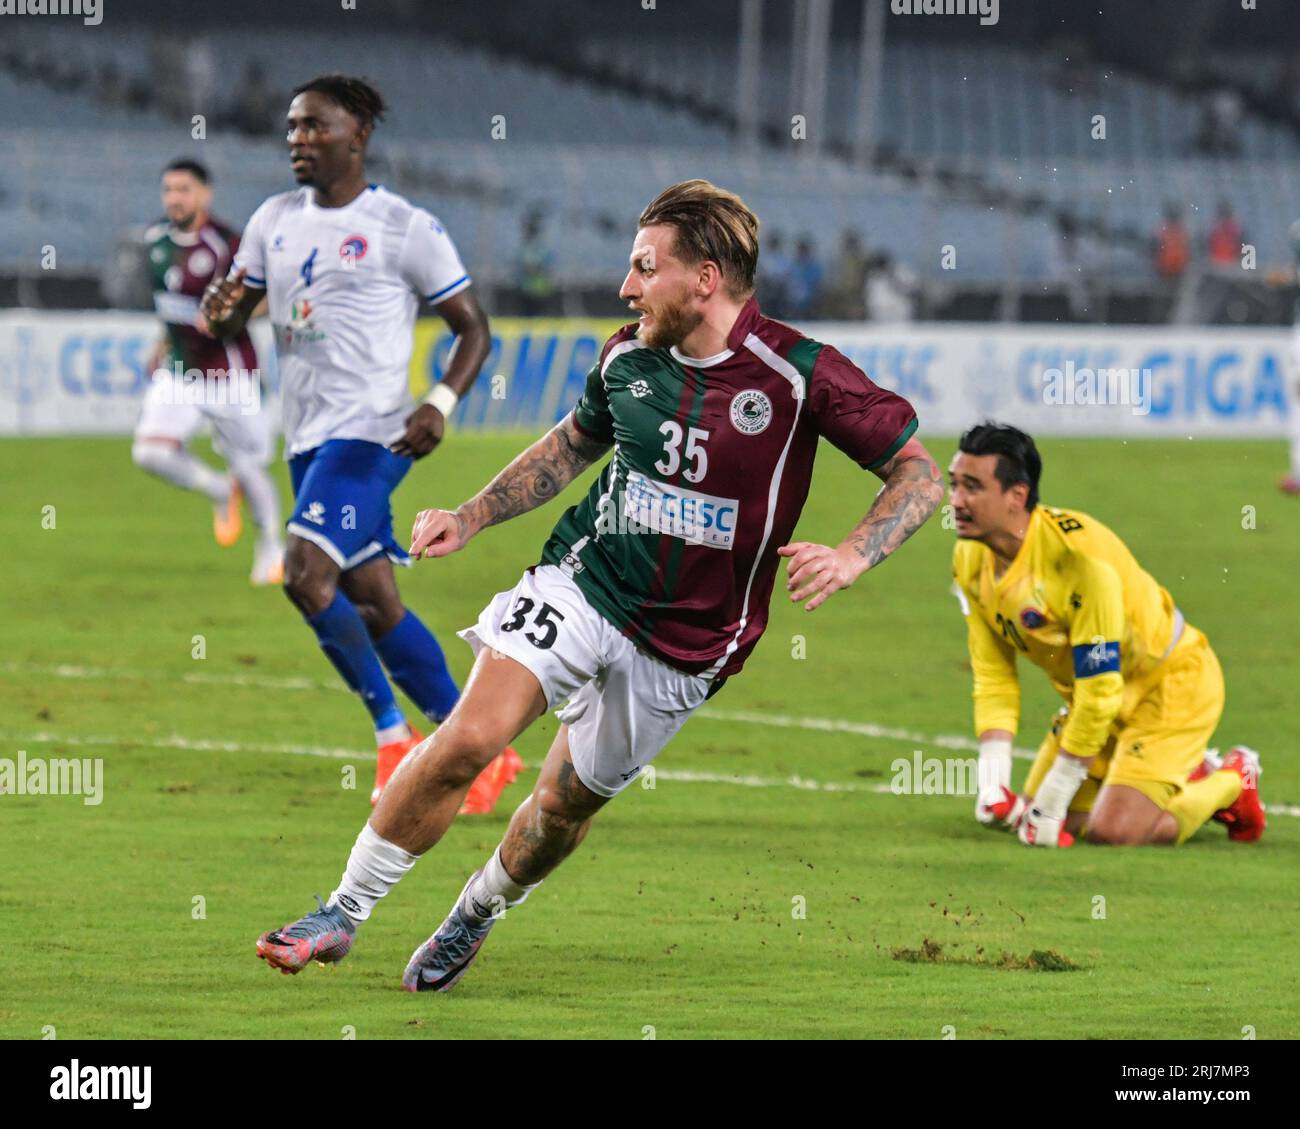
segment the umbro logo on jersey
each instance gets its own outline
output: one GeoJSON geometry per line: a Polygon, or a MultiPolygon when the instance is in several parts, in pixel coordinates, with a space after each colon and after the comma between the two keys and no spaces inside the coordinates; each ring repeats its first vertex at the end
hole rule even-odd
{"type": "Polygon", "coordinates": [[[640,399],[648,396],[651,392],[651,388],[645,380],[637,379],[628,385],[628,391],[632,394],[634,398],[640,399]]]}
{"type": "Polygon", "coordinates": [[[284,249],[283,235],[276,234],[270,248],[270,252],[278,252],[284,249]]]}
{"type": "Polygon", "coordinates": [[[771,401],[765,393],[755,388],[737,393],[733,398],[730,407],[730,419],[736,430],[747,435],[759,434],[767,428],[771,422],[773,410],[771,401]]]}
{"type": "Polygon", "coordinates": [[[306,520],[318,525],[324,525],[325,516],[325,508],[323,504],[315,500],[302,512],[301,517],[306,520]]]}

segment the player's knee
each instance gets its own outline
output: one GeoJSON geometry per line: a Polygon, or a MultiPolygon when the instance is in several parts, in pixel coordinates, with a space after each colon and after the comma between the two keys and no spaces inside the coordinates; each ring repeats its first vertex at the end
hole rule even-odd
{"type": "Polygon", "coordinates": [[[391,632],[405,616],[405,608],[398,602],[370,601],[360,602],[354,601],[354,605],[362,619],[372,639],[379,639],[391,632]]]}
{"type": "Polygon", "coordinates": [[[541,801],[540,797],[534,797],[537,804],[535,815],[536,827],[547,839],[553,840],[570,841],[575,848],[584,837],[591,817],[589,813],[576,812],[565,806],[548,806],[541,801]]]}
{"type": "Polygon", "coordinates": [[[305,615],[315,615],[327,609],[333,601],[337,590],[337,580],[327,573],[313,568],[290,552],[286,557],[283,588],[287,597],[305,615]]]}
{"type": "Polygon", "coordinates": [[[1093,814],[1087,825],[1087,840],[1089,844],[1119,846],[1136,845],[1144,841],[1137,833],[1136,829],[1131,821],[1102,812],[1093,814]]]}
{"type": "Polygon", "coordinates": [[[227,457],[227,467],[232,476],[238,480],[241,484],[265,474],[267,463],[252,455],[242,453],[227,457]]]}
{"type": "Polygon", "coordinates": [[[543,777],[534,789],[533,798],[540,816],[562,823],[580,824],[589,819],[607,802],[607,798],[590,791],[578,779],[575,772],[569,776],[566,783],[548,785],[543,777]]]}
{"type": "Polygon", "coordinates": [[[168,453],[166,445],[154,442],[137,440],[133,444],[131,450],[132,460],[135,466],[146,471],[155,472],[168,453]]]}
{"type": "Polygon", "coordinates": [[[442,780],[449,784],[457,785],[470,783],[494,757],[504,751],[508,740],[490,720],[454,716],[438,730],[439,740],[430,745],[429,754],[431,758],[430,770],[442,780]]]}

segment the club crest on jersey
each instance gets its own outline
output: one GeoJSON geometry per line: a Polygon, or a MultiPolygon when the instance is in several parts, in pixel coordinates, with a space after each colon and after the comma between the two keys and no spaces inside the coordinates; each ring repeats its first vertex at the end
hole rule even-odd
{"type": "Polygon", "coordinates": [[[730,418],[733,425],[741,434],[752,435],[759,434],[769,426],[772,416],[772,403],[766,394],[756,388],[737,393],[733,398],[730,405],[730,418]]]}
{"type": "Polygon", "coordinates": [[[1020,614],[1020,623],[1026,628],[1032,630],[1040,628],[1046,623],[1046,618],[1042,612],[1033,607],[1023,608],[1020,614]]]}
{"type": "Polygon", "coordinates": [[[363,236],[353,234],[344,239],[339,249],[339,254],[341,258],[355,263],[365,256],[369,245],[363,236]]]}
{"type": "Polygon", "coordinates": [[[210,274],[216,266],[216,260],[212,253],[204,249],[200,248],[191,253],[188,259],[187,266],[188,272],[194,277],[204,277],[210,274]]]}

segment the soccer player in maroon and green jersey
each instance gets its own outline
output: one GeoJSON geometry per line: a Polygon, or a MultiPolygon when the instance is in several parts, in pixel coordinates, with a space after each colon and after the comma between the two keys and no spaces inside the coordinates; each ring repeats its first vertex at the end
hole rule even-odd
{"type": "Polygon", "coordinates": [[[411,555],[439,557],[458,550],[479,530],[542,505],[612,448],[614,453],[583,501],[562,514],[540,557],[512,591],[499,593],[464,636],[479,656],[463,696],[440,730],[410,755],[358,838],[339,886],[323,907],[259,939],[259,954],[289,973],[315,960],[341,960],[375,904],[444,833],[476,772],[547,709],[560,707],[561,726],[530,797],[518,808],[499,847],[469,881],[442,926],[413,954],[402,979],[407,991],[446,990],[460,979],[503,909],[517,904],[583,840],[594,814],[638,775],[694,711],[743,665],[762,633],[781,555],[788,558],[787,592],[810,611],[892,553],[925,521],[943,496],[938,468],[914,435],[917,417],[905,399],[878,387],[839,352],[761,314],[753,297],[759,221],[737,196],[698,179],[669,187],[643,211],[621,295],[642,318],[609,338],[573,413],[456,511],[426,510],[416,520],[411,555]],[[869,511],[839,546],[789,542],[809,489],[816,450],[822,436],[885,482],[869,511]]]}
{"type": "Polygon", "coordinates": [[[225,277],[238,246],[238,233],[210,215],[211,191],[206,167],[190,159],[177,159],[162,170],[161,201],[168,220],[148,230],[149,258],[155,306],[164,330],[149,359],[151,381],[135,431],[132,454],[135,465],[175,485],[206,495],[213,502],[215,539],[224,547],[235,543],[241,531],[240,497],[246,497],[259,532],[250,579],[256,585],[278,584],[282,578],[284,550],[278,494],[266,467],[275,451],[272,420],[262,401],[261,375],[254,346],[245,328],[224,337],[213,334],[200,310],[200,299],[212,279],[225,277]],[[229,473],[221,474],[185,448],[205,420],[212,426],[214,448],[226,459],[229,473]]]}

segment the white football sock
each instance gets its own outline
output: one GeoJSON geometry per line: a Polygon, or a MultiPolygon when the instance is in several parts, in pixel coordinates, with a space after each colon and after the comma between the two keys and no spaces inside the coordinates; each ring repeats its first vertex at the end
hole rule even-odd
{"type": "Polygon", "coordinates": [[[181,447],[166,443],[135,441],[132,450],[132,458],[137,466],[180,487],[205,494],[215,503],[221,503],[230,496],[230,479],[181,447]]]}
{"type": "Polygon", "coordinates": [[[541,883],[525,886],[519,884],[510,877],[501,861],[499,846],[479,875],[469,883],[459,904],[464,915],[482,921],[501,914],[507,909],[520,905],[541,883]]]}
{"type": "Polygon", "coordinates": [[[228,462],[231,472],[238,480],[242,488],[254,522],[260,531],[262,540],[267,543],[278,545],[281,539],[281,512],[279,499],[274,482],[264,466],[241,460],[228,462]]]}
{"type": "Polygon", "coordinates": [[[367,822],[358,836],[338,888],[331,893],[328,905],[337,904],[354,923],[358,924],[367,920],[374,906],[414,865],[418,857],[379,836],[367,822]]]}
{"type": "Polygon", "coordinates": [[[376,729],[376,742],[379,747],[401,740],[408,740],[412,733],[404,720],[397,724],[380,729],[376,729]]]}

